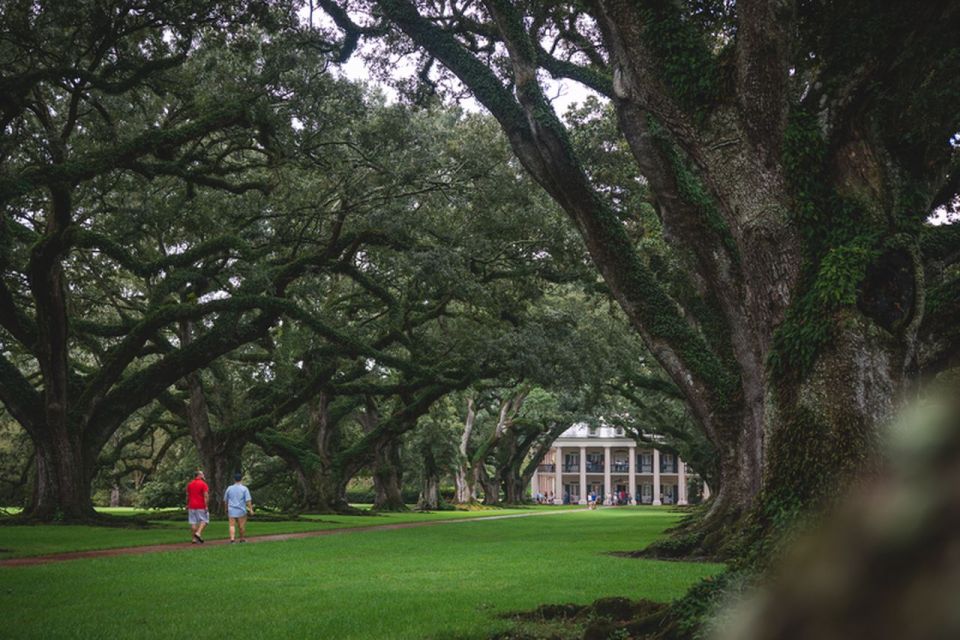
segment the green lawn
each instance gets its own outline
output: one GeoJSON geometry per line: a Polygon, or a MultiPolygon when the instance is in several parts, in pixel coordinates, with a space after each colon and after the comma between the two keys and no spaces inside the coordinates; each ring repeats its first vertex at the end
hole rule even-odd
{"type": "Polygon", "coordinates": [[[77,561],[32,567],[0,568],[0,614],[4,621],[2,636],[21,638],[172,638],[228,636],[234,638],[484,638],[509,624],[496,615],[552,602],[589,602],[601,596],[623,595],[664,601],[679,596],[696,580],[719,571],[719,565],[631,560],[605,555],[606,551],[636,549],[656,538],[677,516],[665,510],[640,507],[454,524],[434,527],[361,533],[270,543],[197,548],[175,552],[77,561]]]}
{"type": "MultiPolygon", "coordinates": [[[[153,521],[150,528],[97,527],[73,525],[37,526],[0,525],[0,558],[31,556],[62,552],[182,542],[190,541],[190,528],[184,511],[182,521],[153,521]]],[[[365,527],[407,522],[483,517],[538,511],[564,510],[570,507],[529,506],[521,508],[499,509],[486,509],[474,511],[442,511],[427,513],[412,512],[354,516],[304,516],[306,521],[266,522],[257,520],[255,515],[248,523],[247,532],[249,536],[328,529],[365,527]]],[[[205,539],[224,539],[228,537],[227,523],[225,519],[214,519],[204,532],[205,539]]],[[[150,513],[126,508],[112,509],[103,508],[98,511],[115,515],[150,515],[150,513]]]]}

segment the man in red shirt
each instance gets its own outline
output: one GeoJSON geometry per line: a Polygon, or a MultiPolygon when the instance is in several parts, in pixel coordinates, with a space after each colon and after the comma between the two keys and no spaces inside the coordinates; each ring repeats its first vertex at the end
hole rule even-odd
{"type": "Polygon", "coordinates": [[[209,522],[208,502],[209,498],[209,488],[204,479],[204,472],[198,469],[194,479],[186,487],[188,518],[193,533],[192,542],[195,544],[204,542],[202,535],[203,530],[209,522]]]}

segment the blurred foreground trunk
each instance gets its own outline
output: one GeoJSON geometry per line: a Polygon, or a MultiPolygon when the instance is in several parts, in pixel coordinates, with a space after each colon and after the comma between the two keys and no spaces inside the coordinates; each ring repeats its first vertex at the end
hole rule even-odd
{"type": "Polygon", "coordinates": [[[960,637],[960,399],[956,386],[950,399],[917,410],[901,421],[888,459],[889,468],[878,481],[865,483],[861,490],[844,500],[825,521],[825,527],[802,538],[779,566],[773,568],[763,589],[746,600],[730,618],[731,622],[717,635],[724,640],[770,640],[788,638],[799,640],[884,639],[935,640],[960,637]]]}

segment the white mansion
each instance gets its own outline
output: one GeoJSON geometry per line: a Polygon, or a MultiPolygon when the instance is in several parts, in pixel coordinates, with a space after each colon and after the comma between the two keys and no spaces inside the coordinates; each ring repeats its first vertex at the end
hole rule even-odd
{"type": "MultiPolygon", "coordinates": [[[[675,455],[657,450],[639,447],[634,439],[625,435],[622,429],[608,426],[592,427],[585,424],[577,424],[566,430],[554,443],[530,481],[533,495],[558,504],[587,504],[587,495],[595,494],[603,504],[687,504],[689,481],[693,475],[687,473],[684,462],[675,455]]],[[[710,495],[704,485],[704,497],[710,495]]]]}

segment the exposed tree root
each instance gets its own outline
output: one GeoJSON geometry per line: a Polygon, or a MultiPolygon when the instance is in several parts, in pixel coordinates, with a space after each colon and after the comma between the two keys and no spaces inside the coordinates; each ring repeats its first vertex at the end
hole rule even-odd
{"type": "Polygon", "coordinates": [[[517,623],[515,628],[493,636],[493,640],[538,640],[544,638],[598,640],[609,638],[652,638],[667,622],[670,610],[670,605],[646,600],[633,601],[625,598],[611,597],[599,599],[589,605],[563,604],[543,605],[532,611],[504,615],[517,623]]]}
{"type": "Polygon", "coordinates": [[[738,556],[743,532],[748,525],[749,518],[740,510],[731,508],[719,509],[708,503],[693,508],[689,514],[677,525],[667,531],[668,536],[651,544],[644,549],[628,553],[629,557],[659,559],[710,560],[720,562],[726,562],[738,556]]]}

